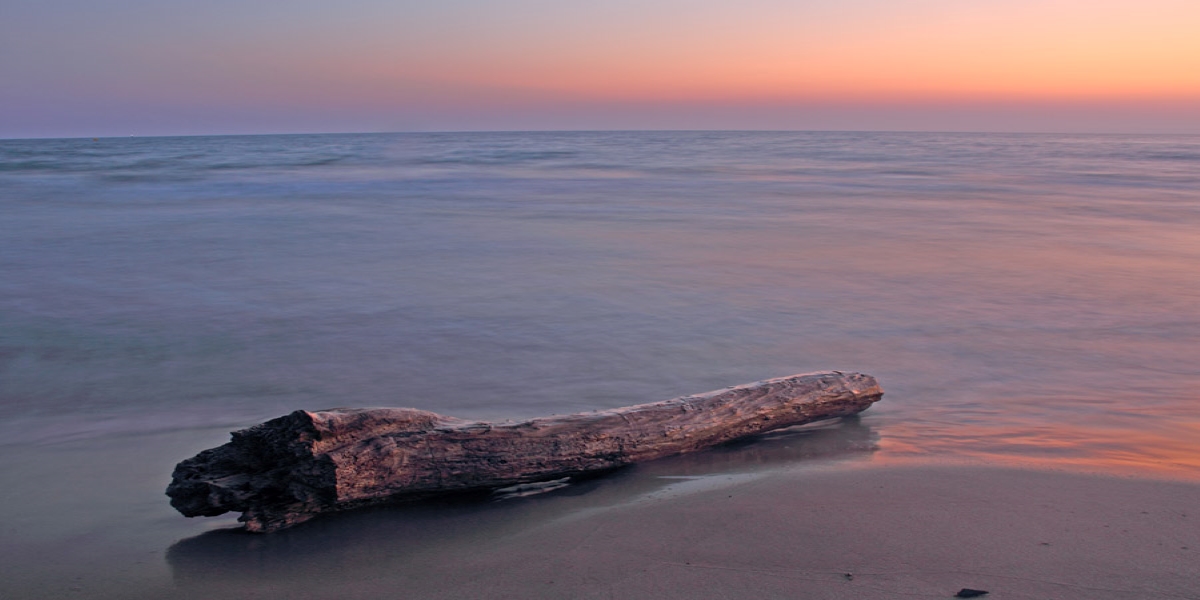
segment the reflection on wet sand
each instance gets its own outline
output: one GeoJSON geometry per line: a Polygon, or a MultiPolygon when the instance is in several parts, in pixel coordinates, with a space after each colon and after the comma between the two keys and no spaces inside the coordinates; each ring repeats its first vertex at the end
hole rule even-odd
{"type": "Polygon", "coordinates": [[[504,499],[486,495],[456,496],[437,501],[371,508],[326,516],[298,527],[267,535],[248,534],[236,529],[216,530],[177,542],[166,553],[179,592],[198,597],[220,593],[226,589],[242,594],[262,585],[274,590],[300,585],[310,577],[353,577],[353,573],[392,570],[398,575],[422,576],[420,567],[428,558],[474,544],[499,542],[508,536],[558,520],[628,504],[669,493],[688,493],[680,484],[693,489],[711,489],[727,482],[740,482],[783,469],[830,464],[829,459],[868,460],[878,443],[877,433],[854,417],[781,431],[716,447],[710,450],[654,461],[578,481],[544,494],[504,499]]]}

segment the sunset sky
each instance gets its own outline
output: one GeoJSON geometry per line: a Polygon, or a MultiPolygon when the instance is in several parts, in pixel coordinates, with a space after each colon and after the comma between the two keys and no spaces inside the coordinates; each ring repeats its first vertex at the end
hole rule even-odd
{"type": "Polygon", "coordinates": [[[1193,0],[782,0],[608,0],[602,3],[559,0],[321,1],[5,0],[0,16],[0,137],[437,130],[606,129],[791,129],[1154,132],[1200,133],[1200,3],[1193,0]]]}

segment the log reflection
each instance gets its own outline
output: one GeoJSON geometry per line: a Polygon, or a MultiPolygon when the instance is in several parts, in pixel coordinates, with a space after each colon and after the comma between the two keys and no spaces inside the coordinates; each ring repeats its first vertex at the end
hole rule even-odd
{"type": "Polygon", "coordinates": [[[572,479],[569,484],[547,493],[501,500],[490,494],[458,495],[423,502],[373,507],[325,516],[294,528],[267,535],[248,534],[236,528],[212,531],[175,543],[166,554],[178,591],[187,598],[231,592],[302,590],[308,581],[353,578],[355,573],[379,573],[381,568],[390,569],[398,579],[434,577],[444,558],[482,545],[501,544],[524,531],[555,520],[635,502],[676,485],[681,479],[718,481],[726,478],[769,475],[776,470],[829,464],[830,460],[866,460],[877,446],[878,434],[855,416],[725,444],[709,450],[645,463],[584,479],[572,479]]]}

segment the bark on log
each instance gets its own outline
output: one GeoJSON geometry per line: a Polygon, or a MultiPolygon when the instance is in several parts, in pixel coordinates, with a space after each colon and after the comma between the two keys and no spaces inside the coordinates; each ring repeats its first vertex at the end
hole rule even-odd
{"type": "Polygon", "coordinates": [[[641,461],[698,450],[738,438],[815,421],[857,414],[882,397],[882,390],[870,375],[832,371],[778,378],[655,403],[601,411],[507,423],[472,422],[409,408],[339,408],[313,412],[300,410],[232,434],[231,442],[178,463],[167,491],[173,506],[186,516],[214,516],[230,511],[240,512],[247,531],[270,532],[303,522],[318,514],[380,502],[423,498],[444,493],[491,489],[615,468],[641,461]]]}

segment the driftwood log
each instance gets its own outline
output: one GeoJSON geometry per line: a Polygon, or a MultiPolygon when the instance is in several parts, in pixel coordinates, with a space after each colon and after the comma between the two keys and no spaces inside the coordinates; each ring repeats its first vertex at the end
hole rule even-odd
{"type": "Polygon", "coordinates": [[[777,378],[676,399],[616,409],[506,423],[468,421],[408,408],[342,408],[310,412],[301,410],[234,433],[230,442],[178,463],[167,491],[173,506],[186,516],[212,516],[235,510],[248,531],[269,532],[308,520],[317,514],[387,501],[418,499],[444,493],[484,490],[605,470],[656,458],[698,450],[731,440],[776,429],[856,414],[881,398],[882,390],[872,376],[834,371],[777,378]]]}

